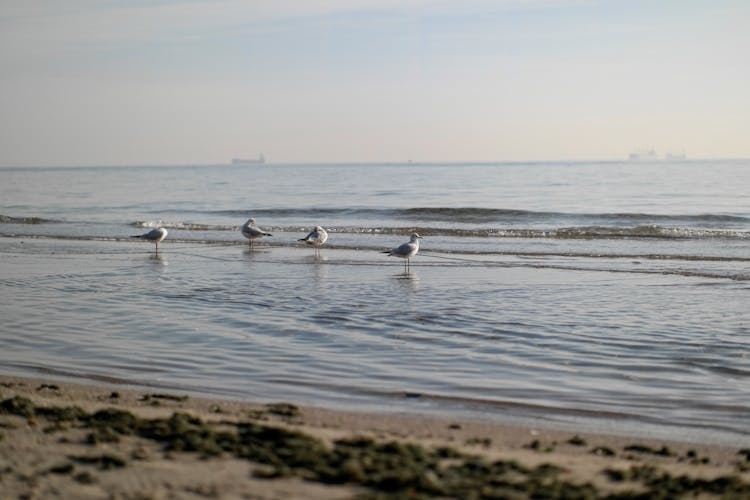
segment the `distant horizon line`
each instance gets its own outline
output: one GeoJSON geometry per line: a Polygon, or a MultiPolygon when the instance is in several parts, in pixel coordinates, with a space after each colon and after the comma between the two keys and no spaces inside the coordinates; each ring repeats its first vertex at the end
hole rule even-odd
{"type": "Polygon", "coordinates": [[[524,165],[562,163],[592,164],[596,163],[655,164],[674,164],[707,161],[737,161],[750,160],[750,156],[739,156],[737,157],[701,157],[677,159],[662,158],[646,159],[613,158],[605,159],[565,159],[543,160],[431,160],[419,161],[409,160],[397,161],[393,160],[375,161],[283,161],[275,162],[266,160],[262,163],[242,165],[233,165],[231,160],[224,162],[214,162],[144,163],[102,163],[80,164],[0,164],[0,168],[6,169],[35,168],[124,168],[163,167],[211,167],[232,166],[236,168],[261,168],[271,166],[388,166],[402,165],[423,166],[458,166],[481,165],[524,165]]]}

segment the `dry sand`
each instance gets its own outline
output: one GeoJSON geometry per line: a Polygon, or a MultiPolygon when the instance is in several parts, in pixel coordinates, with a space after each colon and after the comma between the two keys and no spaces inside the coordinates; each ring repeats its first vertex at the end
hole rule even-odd
{"type": "Polygon", "coordinates": [[[421,497],[562,498],[647,498],[660,494],[665,498],[677,498],[682,494],[710,498],[727,495],[750,499],[750,450],[599,435],[586,435],[507,425],[396,415],[379,415],[196,398],[102,385],[87,385],[2,376],[0,384],[0,498],[111,498],[134,499],[187,498],[285,498],[421,497]],[[192,440],[158,437],[153,429],[174,419],[182,414],[181,432],[192,440]],[[120,410],[108,414],[131,415],[146,424],[125,429],[101,418],[103,408],[120,410]],[[252,446],[236,437],[249,429],[254,433],[252,446]],[[333,460],[343,453],[349,455],[343,463],[333,460]],[[315,453],[329,461],[315,463],[315,453]]]}

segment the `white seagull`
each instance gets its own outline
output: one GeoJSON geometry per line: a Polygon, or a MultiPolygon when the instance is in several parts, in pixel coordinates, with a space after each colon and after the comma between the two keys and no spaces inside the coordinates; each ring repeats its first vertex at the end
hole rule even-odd
{"type": "Polygon", "coordinates": [[[153,229],[145,234],[132,236],[134,238],[139,238],[154,242],[156,247],[156,251],[158,254],[158,243],[162,241],[167,237],[168,231],[162,227],[153,229]]]}
{"type": "Polygon", "coordinates": [[[386,253],[390,256],[394,256],[405,259],[405,269],[409,269],[409,259],[417,254],[419,250],[419,239],[423,238],[417,233],[413,233],[410,238],[410,241],[388,251],[381,252],[386,253]]]}
{"type": "Polygon", "coordinates": [[[256,226],[256,222],[254,218],[250,218],[241,228],[241,231],[244,237],[248,238],[250,247],[254,246],[253,245],[253,240],[259,238],[266,236],[272,236],[272,234],[265,232],[256,226]]]}
{"type": "Polygon", "coordinates": [[[304,242],[308,245],[313,247],[317,250],[326,242],[328,238],[328,234],[322,226],[316,226],[307,236],[298,240],[299,241],[304,242]]]}

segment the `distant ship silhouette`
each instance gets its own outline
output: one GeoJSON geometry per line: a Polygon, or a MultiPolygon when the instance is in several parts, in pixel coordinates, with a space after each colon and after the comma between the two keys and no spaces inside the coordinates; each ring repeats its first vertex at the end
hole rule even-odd
{"type": "Polygon", "coordinates": [[[628,159],[632,161],[655,160],[659,159],[657,154],[654,149],[641,149],[643,150],[638,150],[630,153],[628,159]]]}
{"type": "Polygon", "coordinates": [[[687,157],[683,149],[680,151],[667,152],[664,159],[668,161],[682,161],[687,159],[687,157]]]}
{"type": "Polygon", "coordinates": [[[251,165],[264,164],[266,160],[262,152],[257,159],[251,159],[233,158],[230,164],[239,166],[246,165],[251,165]]]}
{"type": "MultiPolygon", "coordinates": [[[[627,158],[631,161],[656,161],[661,159],[653,148],[648,149],[642,149],[631,152],[627,158]]],[[[664,155],[664,161],[683,161],[687,159],[685,152],[683,150],[668,152],[664,155]]]]}

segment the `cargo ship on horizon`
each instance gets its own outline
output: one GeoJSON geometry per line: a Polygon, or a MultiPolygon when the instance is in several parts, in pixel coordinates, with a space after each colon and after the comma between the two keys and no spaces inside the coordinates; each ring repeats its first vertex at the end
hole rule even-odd
{"type": "Polygon", "coordinates": [[[260,153],[257,159],[252,159],[234,158],[231,160],[231,164],[236,166],[251,165],[265,164],[266,161],[263,153],[260,153]]]}

